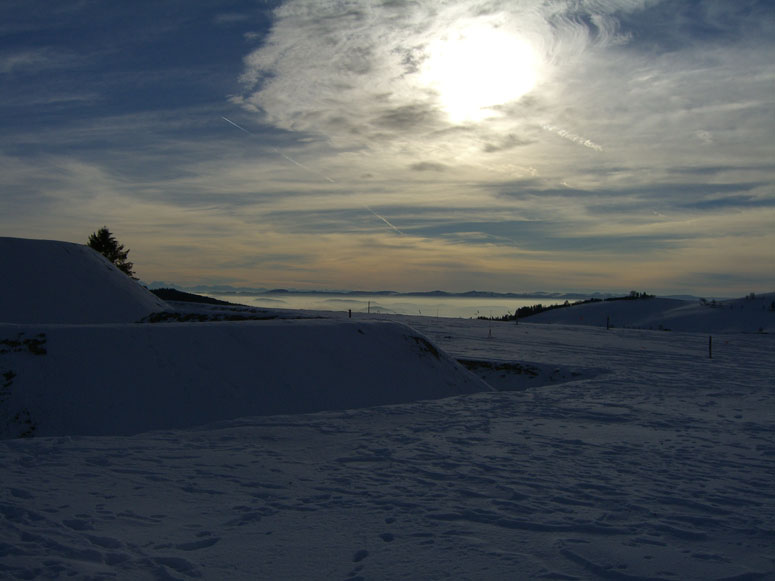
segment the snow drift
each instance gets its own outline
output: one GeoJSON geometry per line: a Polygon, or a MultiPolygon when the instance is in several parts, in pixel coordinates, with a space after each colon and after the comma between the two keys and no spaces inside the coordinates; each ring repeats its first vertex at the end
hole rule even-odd
{"type": "Polygon", "coordinates": [[[269,313],[242,307],[187,307],[175,304],[175,310],[189,309],[184,315],[207,319],[208,323],[141,323],[137,321],[175,319],[170,306],[136,283],[98,253],[83,245],[53,241],[0,238],[0,366],[0,438],[27,435],[127,435],[155,429],[179,428],[245,416],[311,412],[409,402],[492,389],[407,326],[396,323],[336,321],[304,318],[295,312],[269,313]],[[221,317],[255,319],[244,321],[218,321],[221,317]]]}
{"type": "Polygon", "coordinates": [[[89,325],[24,328],[0,324],[0,370],[11,380],[6,437],[34,427],[33,435],[127,435],[155,429],[180,428],[244,416],[300,413],[401,403],[492,390],[411,328],[398,323],[315,320],[278,320],[213,323],[180,323],[132,325],[89,325]]]}
{"type": "Polygon", "coordinates": [[[168,309],[167,304],[127,276],[101,255],[87,246],[68,242],[0,237],[0,301],[0,322],[15,323],[123,323],[134,322],[154,312],[168,309]]]}

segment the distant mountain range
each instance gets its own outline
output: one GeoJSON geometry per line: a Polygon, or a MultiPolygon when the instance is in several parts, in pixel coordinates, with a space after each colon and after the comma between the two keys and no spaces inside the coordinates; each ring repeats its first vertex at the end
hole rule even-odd
{"type": "MultiPolygon", "coordinates": [[[[240,287],[228,285],[196,285],[187,287],[161,281],[154,281],[147,285],[150,289],[171,288],[194,293],[228,295],[245,295],[249,296],[290,294],[305,295],[377,296],[413,297],[480,298],[507,298],[523,299],[536,298],[562,300],[579,300],[592,298],[603,299],[619,296],[626,293],[582,292],[553,292],[541,291],[504,293],[500,292],[471,290],[466,292],[452,292],[439,290],[427,291],[403,292],[389,290],[367,291],[362,291],[335,289],[305,290],[300,289],[240,287]]],[[[697,300],[700,298],[692,295],[670,295],[663,297],[684,300],[697,300]]],[[[723,297],[714,297],[718,299],[723,297]]]]}

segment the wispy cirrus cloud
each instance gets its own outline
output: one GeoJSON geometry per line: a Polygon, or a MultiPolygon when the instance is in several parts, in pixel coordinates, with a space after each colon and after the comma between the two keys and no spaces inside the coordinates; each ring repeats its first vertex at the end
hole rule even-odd
{"type": "Polygon", "coordinates": [[[50,47],[37,47],[21,50],[4,51],[0,52],[0,74],[5,75],[13,74],[17,75],[36,74],[47,71],[71,68],[81,65],[83,60],[74,54],[57,50],[50,47]]]}
{"type": "MultiPolygon", "coordinates": [[[[771,99],[750,99],[750,95],[764,96],[772,79],[764,50],[753,51],[746,42],[736,42],[734,33],[705,34],[687,38],[680,51],[654,50],[688,27],[686,20],[667,18],[663,3],[652,1],[612,1],[607,2],[499,3],[466,2],[375,6],[364,3],[290,2],[278,9],[273,29],[263,46],[246,57],[243,80],[247,89],[234,101],[260,114],[260,120],[283,129],[317,135],[339,149],[375,152],[380,155],[417,157],[441,163],[465,159],[473,164],[485,163],[477,153],[497,154],[512,147],[527,145],[522,155],[541,163],[546,178],[557,178],[562,166],[578,165],[585,155],[551,143],[556,137],[595,153],[610,149],[606,158],[588,162],[601,168],[612,161],[637,166],[674,161],[678,149],[684,162],[729,155],[725,140],[746,132],[756,132],[771,111],[771,99]],[[520,100],[493,108],[494,116],[481,123],[454,123],[444,116],[443,99],[423,82],[421,72],[430,57],[430,47],[436,38],[448,36],[473,22],[481,22],[523,37],[535,46],[538,85],[520,100]],[[712,151],[694,152],[698,144],[716,144],[712,151]],[[742,87],[729,79],[742,77],[740,67],[747,71],[742,87]],[[547,156],[557,156],[559,163],[552,165],[547,156]]],[[[702,8],[709,26],[722,27],[724,8],[721,3],[702,8]]],[[[745,21],[743,11],[732,7],[736,30],[762,24],[745,21]]],[[[504,59],[501,74],[513,74],[511,63],[504,59]]],[[[492,154],[489,165],[501,162],[492,154]]]]}

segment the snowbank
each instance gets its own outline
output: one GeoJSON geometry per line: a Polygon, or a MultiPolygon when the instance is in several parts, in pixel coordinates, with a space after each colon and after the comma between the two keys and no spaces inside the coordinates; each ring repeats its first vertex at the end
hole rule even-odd
{"type": "Polygon", "coordinates": [[[0,300],[0,322],[15,323],[113,323],[134,322],[154,312],[166,310],[168,305],[127,276],[101,255],[85,245],[56,241],[0,237],[0,300]]]}
{"type": "Polygon", "coordinates": [[[98,253],[83,245],[53,241],[0,238],[0,371],[0,438],[27,435],[127,435],[149,430],[187,427],[245,416],[298,413],[393,404],[491,390],[489,386],[407,326],[401,324],[314,320],[295,312],[267,312],[242,307],[182,306],[171,306],[137,284],[98,253]],[[203,320],[207,323],[152,323],[148,320],[203,320]],[[264,320],[224,321],[244,318],[264,320]]]}
{"type": "Polygon", "coordinates": [[[0,422],[0,435],[14,437],[29,429],[35,435],[128,435],[150,430],[186,427],[245,416],[300,413],[393,404],[491,390],[491,388],[406,325],[397,323],[318,320],[276,320],[266,321],[124,325],[30,326],[0,325],[0,371],[9,380],[5,422],[0,422]]]}
{"type": "Polygon", "coordinates": [[[755,297],[722,301],[713,305],[690,301],[662,298],[594,302],[551,310],[526,318],[525,322],[545,324],[575,324],[602,327],[634,328],[706,333],[737,332],[775,332],[775,312],[772,308],[775,293],[767,293],[755,297]]]}

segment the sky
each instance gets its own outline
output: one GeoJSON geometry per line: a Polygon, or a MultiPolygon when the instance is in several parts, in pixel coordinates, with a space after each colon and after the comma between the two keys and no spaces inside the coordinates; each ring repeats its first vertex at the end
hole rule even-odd
{"type": "Polygon", "coordinates": [[[188,286],[203,284],[272,288],[425,291],[645,291],[654,293],[732,296],[775,290],[775,10],[769,0],[593,0],[243,1],[178,1],[4,0],[0,14],[0,235],[83,242],[103,224],[128,248],[139,279],[188,286]]]}

